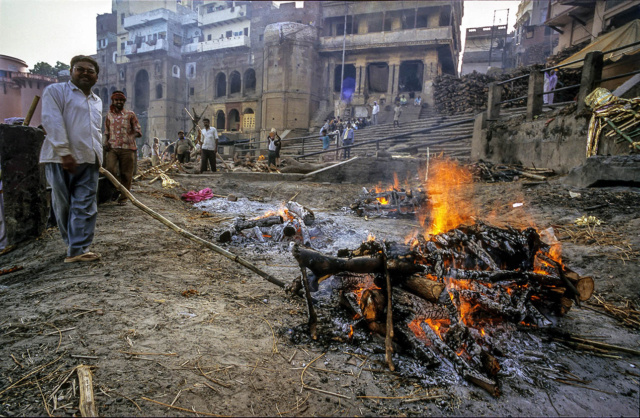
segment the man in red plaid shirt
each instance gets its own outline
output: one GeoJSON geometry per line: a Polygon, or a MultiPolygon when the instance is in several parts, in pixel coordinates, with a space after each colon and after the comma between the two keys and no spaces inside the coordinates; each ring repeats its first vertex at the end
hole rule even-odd
{"type": "MultiPolygon", "coordinates": [[[[107,153],[106,158],[106,168],[112,175],[116,176],[117,169],[119,169],[119,181],[130,191],[136,160],[136,154],[137,150],[136,141],[136,137],[141,137],[142,135],[140,124],[134,112],[129,110],[124,110],[124,105],[126,101],[126,97],[122,91],[115,91],[111,96],[111,105],[105,121],[104,142],[104,149],[107,153]]],[[[127,201],[127,197],[121,194],[118,200],[118,205],[125,205],[127,201]]]]}

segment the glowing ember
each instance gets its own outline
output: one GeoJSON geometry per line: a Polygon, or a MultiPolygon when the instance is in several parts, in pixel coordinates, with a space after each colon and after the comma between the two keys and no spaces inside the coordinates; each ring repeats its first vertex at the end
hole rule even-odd
{"type": "Polygon", "coordinates": [[[349,327],[349,331],[348,336],[350,338],[352,338],[354,334],[354,331],[353,326],[350,325],[349,327]]]}
{"type": "Polygon", "coordinates": [[[375,199],[383,205],[385,205],[389,204],[389,200],[387,198],[383,197],[378,197],[375,199]]]}

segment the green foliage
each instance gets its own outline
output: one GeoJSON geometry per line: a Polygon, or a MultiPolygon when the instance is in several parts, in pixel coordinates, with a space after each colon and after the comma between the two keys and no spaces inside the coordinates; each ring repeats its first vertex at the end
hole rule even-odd
{"type": "Polygon", "coordinates": [[[39,62],[34,65],[33,69],[29,70],[31,74],[35,74],[52,77],[57,77],[59,72],[63,70],[69,70],[69,65],[59,61],[57,61],[55,67],[54,67],[49,64],[45,62],[39,62]]]}

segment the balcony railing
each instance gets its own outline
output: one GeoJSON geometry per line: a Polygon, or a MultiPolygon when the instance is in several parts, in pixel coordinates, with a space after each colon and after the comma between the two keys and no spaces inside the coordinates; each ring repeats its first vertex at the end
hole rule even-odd
{"type": "MultiPolygon", "coordinates": [[[[440,27],[436,28],[423,28],[363,34],[346,35],[346,49],[362,49],[374,47],[391,47],[411,45],[426,45],[439,43],[442,41],[448,41],[452,39],[452,32],[450,27],[440,27]]],[[[343,46],[343,36],[321,37],[321,52],[325,52],[342,50],[343,46]]]]}
{"type": "Polygon", "coordinates": [[[201,11],[198,15],[198,25],[201,26],[217,25],[232,20],[238,19],[242,19],[246,18],[246,6],[242,5],[240,6],[236,6],[233,8],[227,8],[222,10],[214,11],[210,13],[206,13],[206,11],[201,11]]]}
{"type": "Polygon", "coordinates": [[[233,37],[201,42],[193,43],[184,45],[181,50],[182,53],[192,53],[203,52],[228,48],[241,47],[250,47],[250,37],[242,35],[233,37]]]}
{"type": "Polygon", "coordinates": [[[128,45],[125,48],[125,55],[130,55],[143,53],[161,50],[168,51],[168,44],[167,40],[163,39],[158,39],[157,41],[153,41],[151,44],[146,42],[142,42],[139,48],[136,44],[128,45]]]}
{"type": "Polygon", "coordinates": [[[130,16],[124,19],[124,28],[127,30],[133,29],[133,28],[145,26],[153,22],[162,20],[167,21],[169,20],[171,16],[175,16],[174,13],[166,9],[156,9],[148,12],[130,16]]]}

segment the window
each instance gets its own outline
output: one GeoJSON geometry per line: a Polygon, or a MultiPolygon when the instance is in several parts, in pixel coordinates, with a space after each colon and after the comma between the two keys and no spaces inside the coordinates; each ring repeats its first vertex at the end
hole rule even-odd
{"type": "Polygon", "coordinates": [[[231,38],[232,36],[232,31],[226,31],[226,38],[231,38]]]}
{"type": "Polygon", "coordinates": [[[244,29],[244,35],[247,36],[249,35],[249,29],[250,28],[246,27],[244,29]]]}
{"type": "Polygon", "coordinates": [[[182,38],[180,35],[174,34],[173,37],[173,44],[176,46],[182,46],[182,38]]]}
{"type": "Polygon", "coordinates": [[[121,25],[124,25],[125,14],[123,12],[120,17],[121,17],[121,25]]]}
{"type": "Polygon", "coordinates": [[[125,43],[123,42],[121,42],[120,47],[121,51],[124,51],[125,49],[125,43]]]}
{"type": "Polygon", "coordinates": [[[156,99],[162,99],[163,97],[163,89],[161,84],[158,84],[156,87],[156,99]]]}
{"type": "Polygon", "coordinates": [[[212,35],[210,34],[208,34],[207,39],[209,41],[213,40],[212,39],[212,35]]]}
{"type": "Polygon", "coordinates": [[[194,95],[194,87],[190,87],[189,93],[191,97],[192,96],[194,95]]]}

